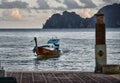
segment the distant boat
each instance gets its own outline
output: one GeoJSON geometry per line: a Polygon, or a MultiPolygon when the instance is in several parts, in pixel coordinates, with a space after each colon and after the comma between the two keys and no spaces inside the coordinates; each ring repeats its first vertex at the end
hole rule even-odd
{"type": "Polygon", "coordinates": [[[42,46],[38,46],[37,42],[37,38],[35,37],[34,36],[35,46],[33,50],[34,54],[35,53],[37,57],[37,59],[42,59],[55,58],[60,56],[59,43],[60,40],[56,38],[54,40],[53,38],[49,40],[48,40],[47,44],[42,46]]]}

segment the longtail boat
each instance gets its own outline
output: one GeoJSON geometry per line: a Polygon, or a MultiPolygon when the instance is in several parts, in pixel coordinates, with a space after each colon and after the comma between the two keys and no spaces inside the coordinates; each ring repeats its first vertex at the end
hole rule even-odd
{"type": "Polygon", "coordinates": [[[37,57],[37,59],[42,59],[55,58],[60,56],[59,43],[60,40],[56,38],[54,40],[53,38],[49,40],[48,41],[46,45],[38,46],[37,42],[37,38],[35,37],[34,36],[35,46],[33,50],[34,54],[35,53],[37,57]]]}

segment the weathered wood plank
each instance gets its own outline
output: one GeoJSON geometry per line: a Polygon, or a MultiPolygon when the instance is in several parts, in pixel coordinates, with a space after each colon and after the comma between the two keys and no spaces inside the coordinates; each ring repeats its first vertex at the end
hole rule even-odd
{"type": "Polygon", "coordinates": [[[42,73],[33,73],[34,81],[34,83],[46,83],[46,81],[43,76],[42,73]]]}
{"type": "Polygon", "coordinates": [[[61,72],[57,71],[59,72],[7,72],[7,76],[10,77],[15,77],[17,79],[17,83],[120,83],[120,79],[113,78],[112,76],[103,74],[88,73],[74,72],[61,72]]]}
{"type": "Polygon", "coordinates": [[[8,77],[12,77],[11,76],[16,78],[17,82],[18,83],[20,83],[21,73],[22,72],[15,73],[17,72],[12,72],[14,73],[10,73],[12,74],[8,77]]]}
{"type": "Polygon", "coordinates": [[[28,73],[24,72],[23,74],[22,72],[22,79],[21,83],[34,83],[32,77],[32,73],[28,73]]]}
{"type": "Polygon", "coordinates": [[[58,81],[52,73],[43,73],[43,74],[45,77],[47,81],[47,83],[58,83],[58,81]]]}

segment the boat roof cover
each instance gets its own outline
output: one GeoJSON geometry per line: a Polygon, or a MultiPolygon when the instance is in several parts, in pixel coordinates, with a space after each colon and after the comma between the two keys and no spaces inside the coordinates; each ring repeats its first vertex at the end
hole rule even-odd
{"type": "Polygon", "coordinates": [[[48,44],[52,44],[50,43],[55,44],[59,42],[59,39],[50,39],[48,42],[48,44]]]}

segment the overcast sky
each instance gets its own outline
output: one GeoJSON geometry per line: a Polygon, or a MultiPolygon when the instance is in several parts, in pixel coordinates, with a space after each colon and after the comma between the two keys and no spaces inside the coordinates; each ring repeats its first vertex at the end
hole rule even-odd
{"type": "Polygon", "coordinates": [[[45,22],[52,14],[57,13],[61,13],[66,10],[71,12],[71,11],[75,12],[84,18],[93,16],[99,9],[106,5],[116,3],[120,3],[120,0],[0,0],[0,28],[21,28],[19,27],[26,28],[37,28],[42,27],[42,26],[45,22]],[[22,1],[21,3],[17,2],[13,2],[16,1],[22,1]]]}

